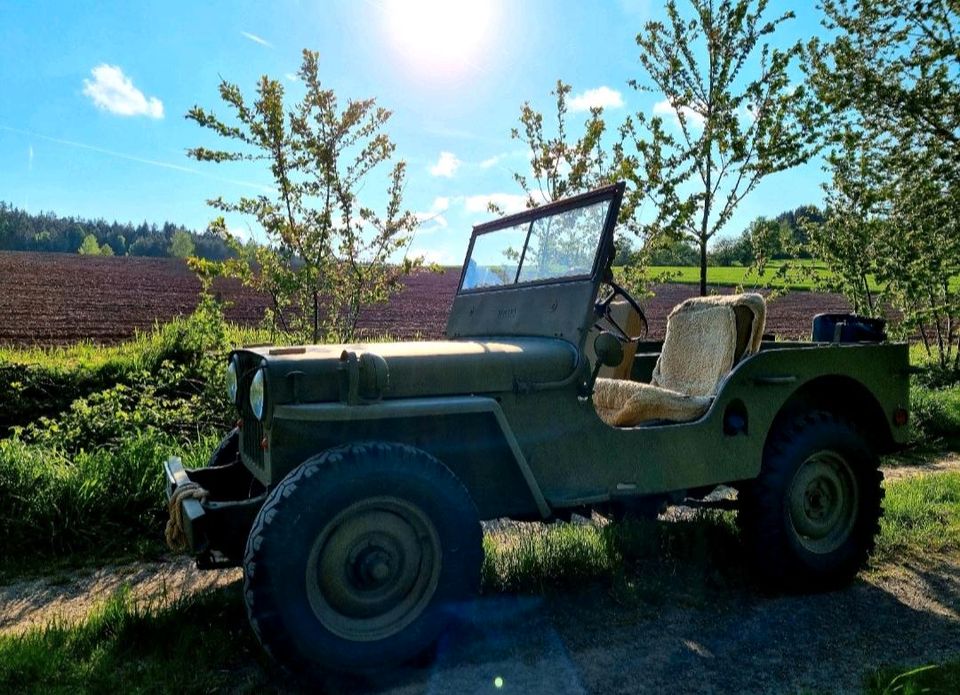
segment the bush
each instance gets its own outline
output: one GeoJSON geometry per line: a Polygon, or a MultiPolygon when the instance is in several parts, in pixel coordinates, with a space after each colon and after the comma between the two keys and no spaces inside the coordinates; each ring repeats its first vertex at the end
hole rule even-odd
{"type": "MultiPolygon", "coordinates": [[[[141,546],[145,540],[161,542],[165,512],[161,463],[170,454],[180,454],[188,465],[202,466],[230,418],[223,385],[223,357],[228,348],[227,328],[217,304],[205,298],[193,315],[159,327],[128,344],[100,350],[85,344],[69,350],[34,351],[21,355],[7,353],[6,359],[21,370],[18,359],[31,358],[27,381],[8,381],[7,426],[11,425],[10,409],[22,408],[8,437],[0,443],[0,564],[33,556],[45,557],[82,552],[119,552],[141,546]]],[[[0,374],[10,378],[13,368],[0,374]]]]}
{"type": "Polygon", "coordinates": [[[911,406],[912,439],[915,444],[929,444],[938,443],[954,444],[960,441],[960,385],[941,389],[932,389],[919,385],[911,386],[910,398],[911,406]]]}
{"type": "Polygon", "coordinates": [[[208,406],[215,407],[223,388],[222,357],[229,347],[228,331],[219,306],[208,296],[203,298],[194,314],[158,326],[150,333],[141,334],[127,344],[106,348],[84,343],[65,349],[14,351],[0,351],[0,384],[6,396],[0,402],[0,434],[45,418],[53,418],[69,409],[72,403],[101,391],[123,385],[142,389],[146,383],[155,383],[157,395],[202,396],[208,406]]]}

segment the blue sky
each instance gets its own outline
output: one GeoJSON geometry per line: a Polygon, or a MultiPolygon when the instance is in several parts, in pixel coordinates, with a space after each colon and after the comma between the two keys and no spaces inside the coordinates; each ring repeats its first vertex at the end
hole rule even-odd
{"type": "MultiPolygon", "coordinates": [[[[440,263],[461,263],[471,225],[487,219],[486,201],[492,198],[511,207],[520,200],[510,172],[529,168],[522,144],[508,137],[525,99],[550,114],[550,91],[558,77],[571,84],[583,103],[598,99],[608,104],[608,122],[615,124],[634,111],[651,113],[662,96],[631,90],[626,81],[643,76],[634,39],[646,20],[663,16],[662,5],[644,0],[573,1],[495,0],[458,3],[433,0],[326,0],[259,3],[125,2],[84,3],[0,0],[0,199],[30,210],[124,221],[177,222],[199,230],[214,216],[205,199],[254,193],[269,181],[265,172],[253,166],[200,164],[185,157],[186,148],[211,141],[184,113],[195,103],[218,110],[217,86],[221,75],[250,94],[259,74],[286,79],[293,97],[299,89],[289,78],[298,68],[303,47],[320,51],[321,78],[344,99],[372,97],[395,113],[388,128],[400,156],[408,162],[406,205],[428,219],[417,233],[413,249],[440,263]]],[[[738,234],[751,219],[822,200],[820,162],[770,177],[743,203],[724,234],[738,234]]],[[[786,43],[821,31],[816,11],[803,2],[797,17],[778,33],[775,43],[786,43]]],[[[244,219],[227,220],[233,230],[263,238],[244,219]]],[[[794,4],[774,0],[770,17],[794,4]]]]}

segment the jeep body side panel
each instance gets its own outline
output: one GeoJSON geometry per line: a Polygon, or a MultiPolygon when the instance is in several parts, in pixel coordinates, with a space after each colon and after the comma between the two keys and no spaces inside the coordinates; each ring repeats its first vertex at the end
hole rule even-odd
{"type": "Polygon", "coordinates": [[[270,434],[271,449],[276,444],[284,458],[272,460],[272,476],[277,480],[308,458],[329,448],[351,442],[368,441],[400,442],[414,446],[435,456],[452,470],[471,493],[482,518],[512,517],[521,518],[541,518],[549,515],[549,508],[497,401],[486,397],[466,397],[407,399],[355,406],[333,403],[286,405],[276,407],[270,434]]]}
{"type": "Polygon", "coordinates": [[[618,495],[658,493],[750,479],[759,474],[766,439],[779,414],[806,385],[820,383],[846,389],[860,387],[873,402],[882,420],[869,423],[877,440],[885,439],[902,444],[908,435],[906,426],[893,426],[894,411],[908,406],[908,365],[906,344],[850,345],[765,350],[740,364],[725,380],[709,411],[698,421],[627,428],[612,428],[599,419],[591,401],[577,398],[575,388],[505,396],[502,401],[503,410],[551,507],[570,507],[602,501],[618,495]],[[729,408],[745,411],[747,423],[744,431],[725,433],[724,420],[729,408]]]}

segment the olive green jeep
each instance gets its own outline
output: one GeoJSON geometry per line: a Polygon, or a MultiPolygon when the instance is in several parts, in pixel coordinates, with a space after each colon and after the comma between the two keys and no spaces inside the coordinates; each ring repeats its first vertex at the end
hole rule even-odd
{"type": "Polygon", "coordinates": [[[738,492],[721,504],[736,507],[748,556],[761,582],[797,590],[815,590],[847,583],[866,562],[877,532],[883,494],[877,457],[906,442],[908,410],[908,349],[851,317],[833,317],[825,340],[777,343],[763,335],[765,306],[759,294],[690,299],[670,313],[664,342],[644,341],[641,307],[613,279],[614,229],[623,190],[622,183],[475,227],[443,341],[245,348],[231,352],[226,369],[229,393],[240,418],[204,469],[188,470],[173,456],[165,464],[174,535],[180,534],[203,568],[243,565],[245,606],[253,629],[266,650],[289,666],[362,672],[403,662],[426,650],[478,591],[483,557],[481,521],[499,518],[551,521],[596,512],[611,518],[655,516],[670,503],[699,504],[721,484],[738,492]]]}

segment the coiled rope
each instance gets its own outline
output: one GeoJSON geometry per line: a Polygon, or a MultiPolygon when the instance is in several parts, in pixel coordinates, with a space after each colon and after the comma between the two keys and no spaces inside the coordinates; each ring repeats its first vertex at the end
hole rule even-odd
{"type": "Polygon", "coordinates": [[[196,499],[202,502],[206,499],[209,493],[196,482],[190,481],[177,487],[168,502],[168,509],[169,517],[165,530],[165,540],[170,550],[179,551],[188,547],[188,541],[184,527],[182,500],[187,499],[196,499]]]}

